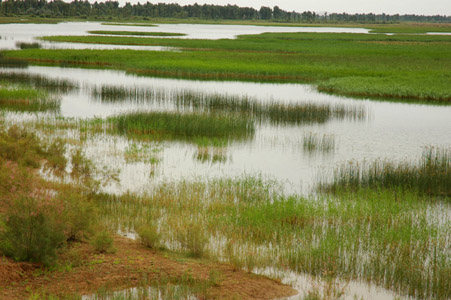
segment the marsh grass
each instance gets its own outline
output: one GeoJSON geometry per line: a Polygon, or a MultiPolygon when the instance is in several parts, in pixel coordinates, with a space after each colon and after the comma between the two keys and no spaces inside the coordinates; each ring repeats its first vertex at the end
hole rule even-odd
{"type": "Polygon", "coordinates": [[[0,108],[18,111],[55,111],[59,109],[60,105],[60,100],[58,97],[54,96],[43,90],[35,89],[22,85],[11,84],[0,81],[0,108]]]}
{"type": "MultiPolygon", "coordinates": [[[[296,272],[303,272],[322,277],[326,272],[330,278],[341,278],[368,281],[401,293],[424,299],[446,299],[450,291],[448,279],[450,267],[449,256],[450,242],[448,237],[450,233],[449,218],[433,216],[434,205],[427,196],[422,196],[413,191],[398,191],[361,189],[356,192],[342,192],[333,197],[329,196],[317,199],[310,199],[297,196],[284,196],[276,183],[257,178],[243,178],[171,183],[165,183],[159,186],[150,194],[140,196],[129,194],[118,196],[109,196],[96,200],[103,214],[102,220],[113,228],[119,225],[123,228],[145,220],[151,216],[159,222],[158,233],[169,249],[178,250],[188,249],[180,245],[180,228],[199,228],[203,238],[208,237],[210,241],[204,245],[210,257],[229,262],[237,268],[253,269],[266,267],[287,268],[296,272]]],[[[449,216],[448,208],[444,207],[444,214],[449,216]]]]}
{"type": "Polygon", "coordinates": [[[189,90],[173,90],[112,86],[105,85],[100,87],[94,87],[91,92],[92,97],[108,103],[122,102],[143,103],[151,103],[163,106],[172,105],[179,111],[190,111],[206,113],[233,113],[249,117],[261,123],[270,123],[274,125],[303,124],[324,123],[333,119],[365,120],[367,116],[366,106],[360,105],[332,104],[317,104],[312,102],[287,104],[274,100],[263,102],[256,98],[244,96],[239,96],[226,94],[197,92],[189,90]]]}
{"type": "Polygon", "coordinates": [[[41,44],[37,42],[30,43],[26,42],[16,42],[16,47],[22,49],[37,49],[41,48],[41,44]]]}
{"type": "Polygon", "coordinates": [[[112,124],[114,130],[121,134],[125,134],[131,137],[144,137],[188,140],[200,138],[217,139],[244,139],[251,138],[255,132],[254,124],[245,118],[240,118],[236,116],[224,115],[212,115],[197,113],[187,113],[183,114],[174,112],[135,112],[108,118],[108,122],[112,124]]]}
{"type": "Polygon", "coordinates": [[[143,36],[161,36],[165,37],[172,36],[186,36],[186,34],[181,33],[161,32],[150,32],[130,31],[109,31],[95,30],[93,31],[89,31],[87,32],[91,34],[112,35],[122,35],[143,36]]]}
{"type": "Polygon", "coordinates": [[[167,77],[178,77],[204,79],[243,80],[281,82],[304,82],[316,84],[321,90],[353,96],[357,95],[365,98],[384,97],[406,101],[418,100],[449,103],[451,92],[449,82],[449,36],[413,35],[409,34],[389,36],[381,34],[313,33],[265,33],[258,35],[245,35],[236,39],[210,40],[202,40],[107,36],[65,36],[43,37],[47,40],[92,43],[146,45],[182,48],[187,50],[178,52],[165,51],[156,53],[149,51],[116,51],[106,52],[82,50],[46,50],[30,49],[22,51],[6,52],[11,57],[20,57],[46,61],[53,60],[55,64],[66,61],[77,64],[90,64],[102,62],[99,66],[107,64],[112,68],[121,69],[143,74],[167,77]]]}
{"type": "Polygon", "coordinates": [[[153,165],[157,164],[161,161],[160,154],[161,150],[162,152],[162,147],[157,144],[143,143],[139,144],[135,142],[131,142],[125,150],[124,157],[127,163],[133,163],[140,162],[149,163],[153,165]]]}
{"type": "Polygon", "coordinates": [[[319,189],[323,191],[334,193],[341,190],[349,190],[354,191],[367,188],[378,189],[409,190],[428,195],[442,197],[446,200],[451,196],[451,148],[427,147],[424,151],[422,156],[418,163],[406,162],[397,162],[377,160],[371,163],[349,163],[339,166],[334,172],[333,182],[329,183],[324,181],[319,184],[319,189]]]}

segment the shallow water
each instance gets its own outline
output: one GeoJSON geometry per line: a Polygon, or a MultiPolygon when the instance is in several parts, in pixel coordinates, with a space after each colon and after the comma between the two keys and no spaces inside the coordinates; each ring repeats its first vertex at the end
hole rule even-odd
{"type": "Polygon", "coordinates": [[[146,163],[127,163],[121,155],[128,144],[128,139],[120,137],[100,136],[88,146],[86,151],[96,161],[102,161],[107,165],[114,166],[121,170],[122,185],[115,192],[130,190],[140,192],[145,191],[151,182],[198,177],[207,177],[238,176],[244,174],[259,174],[284,182],[287,191],[308,193],[320,176],[331,177],[334,167],[346,161],[360,162],[378,159],[403,160],[417,160],[421,155],[424,148],[431,145],[440,146],[451,146],[451,107],[362,100],[358,100],[318,93],[311,85],[291,84],[277,84],[219,81],[201,81],[140,77],[119,71],[47,67],[30,67],[25,70],[10,70],[31,73],[75,81],[80,88],[62,96],[61,113],[64,117],[79,117],[83,118],[104,117],[129,111],[144,110],[170,110],[174,109],[169,100],[173,91],[189,91],[207,94],[222,94],[252,97],[262,103],[271,101],[291,103],[344,104],[351,106],[363,107],[368,116],[362,120],[334,119],[323,124],[285,125],[258,124],[255,135],[250,141],[233,143],[224,149],[224,159],[217,161],[196,159],[199,149],[195,144],[180,142],[161,142],[161,150],[158,154],[160,162],[156,167],[146,163]],[[148,103],[141,101],[102,102],[92,96],[92,89],[106,84],[112,86],[128,86],[162,91],[167,94],[166,100],[160,103],[148,103]],[[304,150],[303,143],[304,134],[333,135],[336,145],[334,150],[325,152],[304,150]],[[105,152],[116,153],[109,158],[105,157],[105,152]]]}
{"type": "MultiPolygon", "coordinates": [[[[88,35],[87,31],[98,30],[123,31],[158,32],[185,33],[186,35],[178,38],[207,39],[218,39],[227,38],[232,39],[241,34],[259,34],[265,32],[337,32],[368,33],[368,29],[358,28],[312,27],[249,26],[237,25],[219,25],[197,24],[159,24],[155,27],[133,26],[128,26],[116,25],[112,26],[104,25],[98,22],[64,22],[57,24],[0,24],[0,49],[17,49],[16,42],[36,42],[36,38],[42,36],[65,35],[88,35]]],[[[43,48],[68,49],[129,49],[152,50],[156,51],[170,49],[166,47],[138,46],[104,45],[69,43],[51,42],[39,41],[43,48]]]]}

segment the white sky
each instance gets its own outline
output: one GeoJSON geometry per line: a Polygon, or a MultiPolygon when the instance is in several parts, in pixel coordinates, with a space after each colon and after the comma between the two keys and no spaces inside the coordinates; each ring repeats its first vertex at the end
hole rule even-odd
{"type": "MultiPolygon", "coordinates": [[[[266,6],[273,7],[277,5],[282,9],[290,11],[294,10],[300,12],[306,11],[325,12],[335,12],[339,13],[343,12],[350,13],[371,13],[403,14],[446,15],[451,15],[451,0],[343,0],[339,1],[335,0],[279,0],[275,1],[265,0],[255,0],[251,1],[237,0],[179,0],[149,0],[153,4],[161,2],[164,3],[177,3],[181,5],[192,4],[196,2],[199,4],[237,5],[243,7],[253,7],[258,9],[262,6],[266,6]]],[[[133,4],[139,2],[144,3],[148,0],[118,0],[122,5],[128,2],[133,4]]],[[[96,0],[100,2],[104,0],[96,0]]]]}

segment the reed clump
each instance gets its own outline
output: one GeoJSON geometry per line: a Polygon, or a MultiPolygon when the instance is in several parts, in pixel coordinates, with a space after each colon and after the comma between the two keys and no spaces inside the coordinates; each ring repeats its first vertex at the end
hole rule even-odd
{"type": "Polygon", "coordinates": [[[253,122],[244,118],[230,115],[212,115],[197,113],[187,113],[183,114],[174,112],[135,112],[109,118],[108,120],[112,125],[115,131],[121,134],[137,137],[169,138],[187,140],[199,138],[226,139],[245,139],[253,136],[255,129],[253,122]]]}
{"type": "Polygon", "coordinates": [[[16,47],[22,49],[39,49],[41,48],[41,44],[37,42],[31,42],[33,43],[25,42],[16,42],[16,47]]]}
{"type": "Polygon", "coordinates": [[[164,37],[177,36],[186,36],[186,34],[182,33],[161,32],[152,32],[132,31],[109,31],[99,30],[95,30],[93,31],[89,31],[87,32],[91,34],[112,35],[119,35],[140,36],[160,36],[164,37]]]}
{"type": "Polygon", "coordinates": [[[424,150],[423,155],[418,163],[384,161],[378,160],[368,164],[350,163],[345,164],[339,167],[334,171],[334,175],[332,183],[323,182],[319,184],[319,190],[333,193],[342,190],[356,190],[369,188],[374,189],[384,189],[382,188],[408,190],[415,191],[419,193],[434,196],[442,196],[448,199],[451,195],[451,148],[429,147],[424,150]]]}

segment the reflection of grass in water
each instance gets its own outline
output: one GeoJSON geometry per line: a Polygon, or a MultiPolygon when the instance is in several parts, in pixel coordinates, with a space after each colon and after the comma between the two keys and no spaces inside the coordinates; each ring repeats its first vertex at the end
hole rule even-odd
{"type": "Polygon", "coordinates": [[[42,111],[55,110],[59,109],[60,102],[59,99],[54,96],[49,95],[48,93],[44,91],[31,88],[25,86],[21,86],[13,85],[6,83],[0,81],[0,109],[6,109],[20,111],[42,111]]]}
{"type": "Polygon", "coordinates": [[[163,105],[168,103],[174,105],[179,110],[186,110],[202,112],[222,112],[243,114],[261,122],[269,122],[273,124],[284,124],[323,123],[333,119],[345,119],[362,120],[366,118],[367,114],[365,107],[361,105],[329,104],[299,103],[287,104],[275,101],[263,103],[256,98],[224,94],[195,92],[187,90],[148,89],[144,88],[113,86],[104,85],[104,86],[92,88],[92,96],[105,102],[116,102],[155,103],[163,105]]]}
{"type": "Polygon", "coordinates": [[[304,151],[310,152],[314,152],[318,151],[323,152],[330,152],[335,150],[336,146],[335,141],[335,137],[332,135],[325,134],[321,135],[316,133],[309,132],[311,133],[305,133],[303,137],[303,147],[304,151]]]}
{"type": "Polygon", "coordinates": [[[4,82],[30,85],[37,88],[41,88],[46,90],[50,92],[67,92],[77,86],[76,83],[63,79],[55,79],[44,76],[33,74],[14,72],[4,72],[0,71],[0,80],[4,82]]]}
{"type": "Polygon", "coordinates": [[[0,67],[3,68],[25,68],[28,66],[28,62],[25,60],[17,59],[13,59],[4,57],[2,53],[0,51],[0,67]]]}
{"type": "Polygon", "coordinates": [[[204,250],[212,257],[220,257],[240,268],[252,269],[269,267],[284,268],[320,276],[326,273],[333,277],[338,276],[349,279],[369,281],[400,292],[422,298],[446,299],[450,292],[449,276],[450,220],[431,213],[436,206],[418,193],[407,191],[394,193],[390,191],[362,189],[355,193],[341,193],[336,196],[319,199],[308,199],[295,195],[290,197],[279,194],[277,184],[251,177],[246,178],[213,180],[206,182],[193,182],[165,183],[155,188],[153,193],[142,196],[131,194],[119,196],[104,196],[98,199],[104,221],[114,228],[119,225],[132,228],[138,223],[144,223],[150,218],[159,222],[159,237],[170,249],[190,251],[180,244],[178,235],[179,229],[195,225],[203,230],[201,240],[211,237],[204,250]]]}
{"type": "Polygon", "coordinates": [[[251,137],[254,133],[254,124],[245,118],[240,118],[236,116],[222,115],[192,114],[185,114],[170,112],[135,112],[108,118],[114,128],[118,133],[136,137],[166,138],[186,140],[203,138],[214,139],[243,139],[251,137]]]}
{"type": "Polygon", "coordinates": [[[92,31],[88,31],[88,33],[95,34],[116,35],[126,35],[145,36],[185,36],[186,34],[181,33],[161,32],[150,32],[130,31],[109,31],[96,30],[92,31]]]}
{"type": "Polygon", "coordinates": [[[320,182],[320,189],[325,191],[334,192],[342,190],[356,190],[368,188],[376,189],[383,188],[418,191],[419,193],[438,196],[444,196],[448,201],[451,194],[451,148],[444,148],[430,147],[425,150],[422,157],[418,163],[405,162],[397,163],[389,161],[378,161],[368,164],[359,164],[357,163],[345,164],[336,169],[334,175],[333,183],[320,182]]]}

